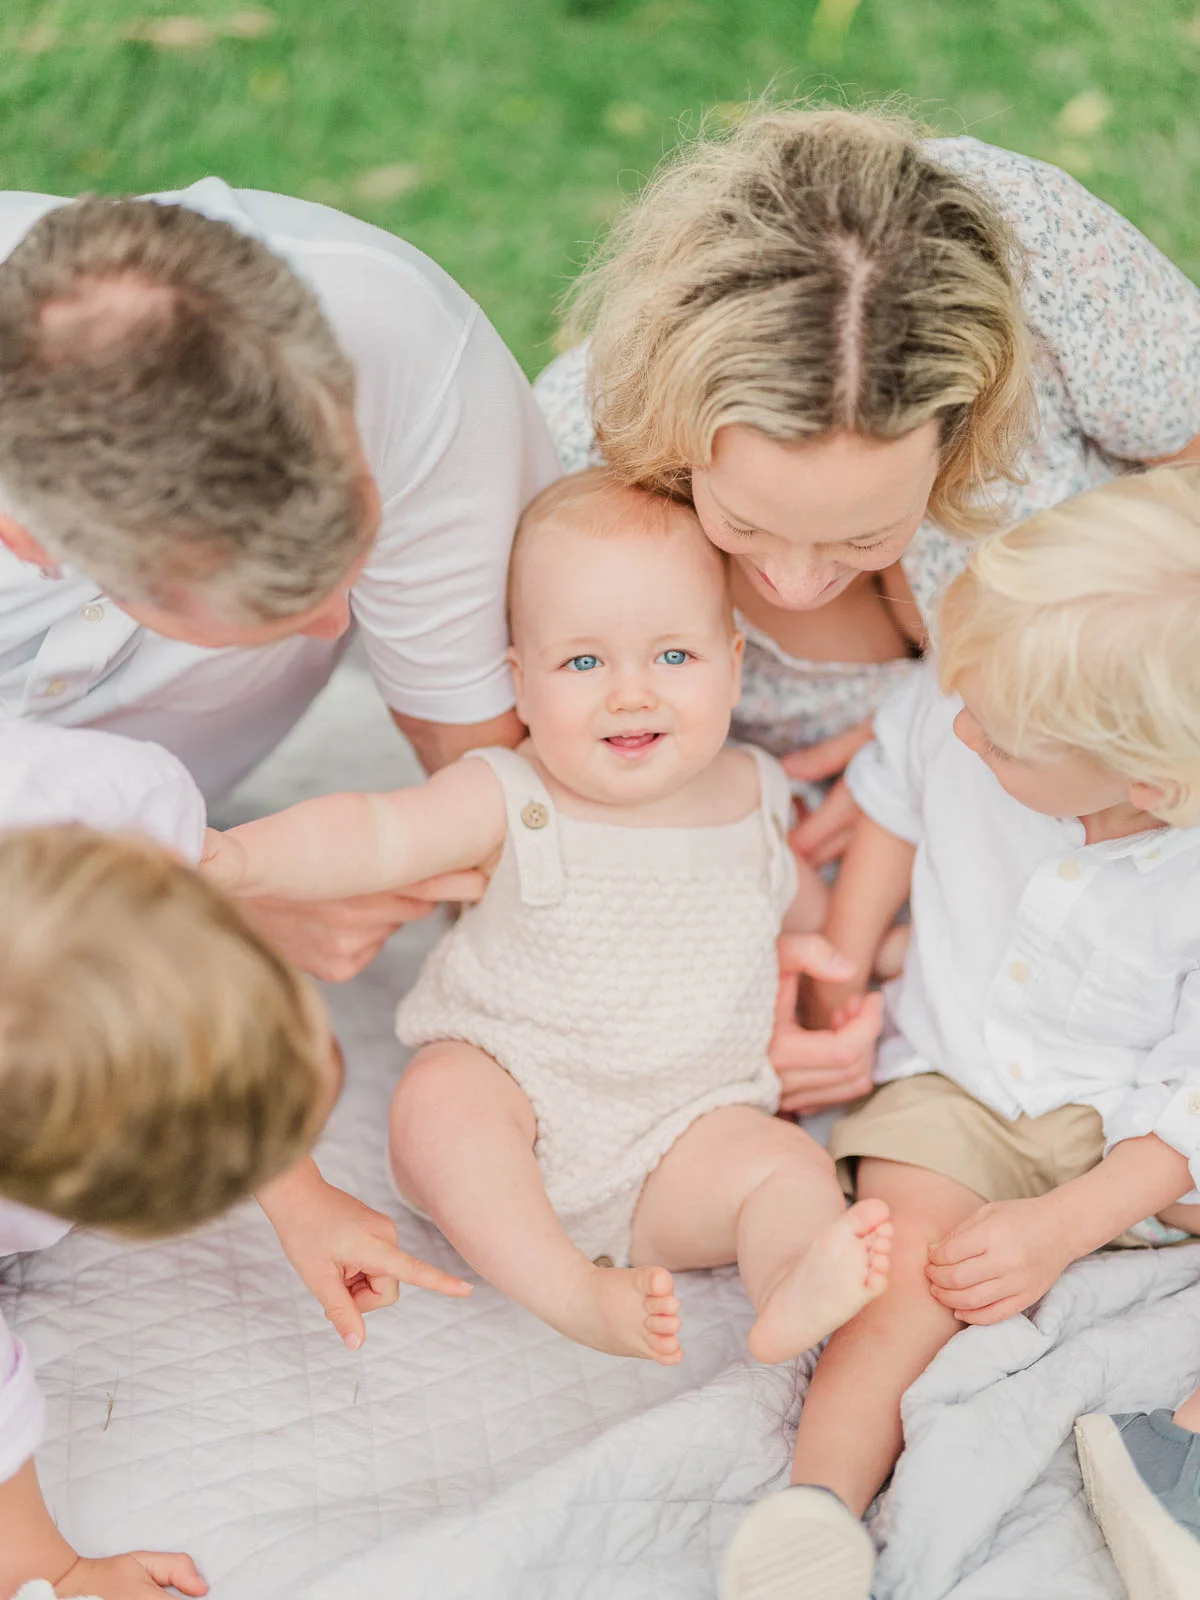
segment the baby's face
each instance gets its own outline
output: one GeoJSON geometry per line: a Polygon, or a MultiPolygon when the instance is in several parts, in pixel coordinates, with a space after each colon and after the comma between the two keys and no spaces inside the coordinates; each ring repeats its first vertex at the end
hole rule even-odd
{"type": "Polygon", "coordinates": [[[512,660],[519,712],[547,769],[563,786],[596,803],[620,805],[649,803],[680,791],[715,758],[726,738],[740,690],[741,638],[732,627],[721,561],[690,513],[671,516],[669,531],[592,534],[569,528],[543,530],[520,560],[512,660]]]}

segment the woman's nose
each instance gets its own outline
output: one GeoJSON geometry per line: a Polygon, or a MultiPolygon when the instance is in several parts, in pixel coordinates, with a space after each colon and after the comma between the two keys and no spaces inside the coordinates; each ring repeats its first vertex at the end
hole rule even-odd
{"type": "Polygon", "coordinates": [[[836,569],[827,563],[794,558],[784,562],[764,564],[761,569],[778,596],[780,604],[786,609],[805,609],[813,605],[838,574],[836,569]]]}

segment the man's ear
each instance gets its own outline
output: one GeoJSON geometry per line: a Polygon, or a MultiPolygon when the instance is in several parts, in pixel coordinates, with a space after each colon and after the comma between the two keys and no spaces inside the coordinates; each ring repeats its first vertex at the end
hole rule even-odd
{"type": "Polygon", "coordinates": [[[1139,809],[1158,816],[1165,810],[1170,810],[1177,806],[1182,797],[1182,792],[1178,784],[1172,783],[1161,785],[1138,781],[1130,783],[1129,796],[1131,803],[1139,809]]]}
{"type": "Polygon", "coordinates": [[[22,561],[51,570],[56,568],[59,563],[19,524],[0,512],[0,542],[14,555],[22,561]]]}

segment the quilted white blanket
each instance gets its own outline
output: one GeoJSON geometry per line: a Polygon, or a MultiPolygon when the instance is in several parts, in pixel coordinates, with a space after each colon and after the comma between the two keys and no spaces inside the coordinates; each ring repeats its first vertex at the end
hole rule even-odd
{"type": "MultiPolygon", "coordinates": [[[[132,1248],[81,1232],[41,1255],[9,1262],[0,1278],[3,1311],[33,1350],[50,1403],[51,1432],[39,1459],[48,1498],[69,1537],[90,1552],[149,1545],[189,1549],[209,1576],[215,1600],[360,1600],[369,1594],[428,1600],[696,1600],[715,1594],[714,1563],[745,1504],[783,1481],[810,1363],[758,1369],[741,1355],[749,1314],[734,1274],[694,1275],[682,1284],[687,1362],[674,1370],[615,1360],[573,1347],[481,1285],[465,1305],[410,1291],[398,1310],[369,1318],[366,1348],[346,1353],[291,1275],[263,1218],[251,1207],[181,1242],[132,1248]]],[[[1122,1589],[1083,1504],[1069,1431],[1078,1412],[1173,1403],[1200,1379],[1200,1247],[1093,1260],[1072,1270],[1034,1317],[960,1335],[908,1396],[908,1450],[874,1524],[884,1544],[878,1600],[1118,1600],[1122,1589]]],[[[331,995],[348,1062],[348,1086],[318,1157],[327,1175],[382,1209],[390,1207],[380,1148],[385,1105],[400,1062],[389,1013],[433,932],[405,933],[365,976],[331,995]]],[[[352,668],[270,771],[242,796],[243,809],[275,804],[318,787],[403,781],[394,741],[352,668]]],[[[448,1266],[454,1258],[430,1227],[402,1214],[402,1243],[448,1266]]]]}

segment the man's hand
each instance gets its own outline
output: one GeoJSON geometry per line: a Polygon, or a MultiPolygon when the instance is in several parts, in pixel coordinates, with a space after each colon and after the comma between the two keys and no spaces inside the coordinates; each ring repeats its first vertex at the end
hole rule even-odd
{"type": "Polygon", "coordinates": [[[305,1285],[323,1307],[326,1316],[349,1350],[359,1349],[365,1338],[364,1313],[396,1303],[402,1282],[457,1298],[470,1294],[471,1285],[398,1249],[395,1222],[325,1181],[310,1158],[259,1193],[259,1201],[275,1229],[285,1254],[305,1285]]]}
{"type": "MultiPolygon", "coordinates": [[[[860,812],[844,781],[838,781],[817,808],[803,816],[790,835],[789,841],[795,854],[815,867],[840,858],[847,848],[860,812]]],[[[781,763],[790,777],[800,782],[820,782],[841,775],[851,759],[872,737],[873,723],[870,719],[843,733],[786,756],[781,763]]]]}
{"type": "Polygon", "coordinates": [[[388,892],[327,901],[298,901],[275,898],[249,898],[237,901],[240,912],[287,961],[319,979],[340,983],[354,977],[371,962],[391,935],[406,923],[427,917],[444,901],[474,902],[481,898],[488,880],[478,871],[448,873],[407,887],[401,892],[388,892]]]}
{"type": "Polygon", "coordinates": [[[53,1587],[60,1600],[83,1596],[96,1597],[100,1600],[162,1600],[163,1589],[174,1588],[186,1595],[198,1597],[208,1594],[208,1586],[187,1554],[140,1551],[102,1559],[78,1558],[67,1573],[53,1587]]]}
{"type": "Polygon", "coordinates": [[[776,1003],[775,1026],[768,1053],[782,1085],[780,1109],[802,1115],[862,1097],[871,1091],[875,1043],[882,1024],[882,999],[875,993],[846,1002],[843,1010],[828,1029],[804,1029],[796,1019],[800,975],[808,975],[822,983],[837,984],[852,980],[853,965],[818,935],[785,935],[779,942],[780,983],[776,1003]]]}
{"type": "Polygon", "coordinates": [[[1043,1296],[1075,1257],[1070,1245],[1064,1243],[1057,1209],[1045,1197],[985,1204],[929,1251],[927,1277],[934,1297],[965,1323],[991,1325],[1018,1314],[1043,1296]]]}

